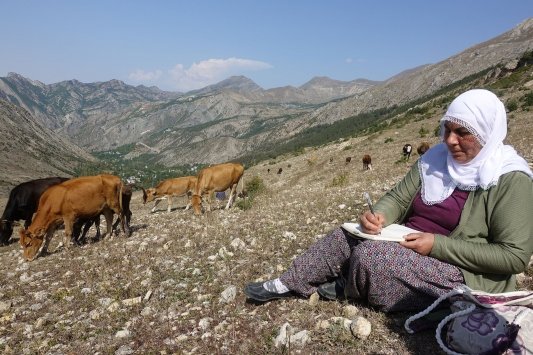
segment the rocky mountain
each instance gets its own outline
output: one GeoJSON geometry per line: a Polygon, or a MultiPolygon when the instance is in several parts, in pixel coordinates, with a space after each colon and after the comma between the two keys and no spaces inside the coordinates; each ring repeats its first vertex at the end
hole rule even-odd
{"type": "Polygon", "coordinates": [[[0,186],[0,193],[4,194],[15,184],[32,179],[50,176],[71,176],[78,165],[95,161],[94,157],[72,143],[66,138],[59,135],[38,123],[25,109],[0,99],[0,146],[0,186]]]}
{"type": "Polygon", "coordinates": [[[151,88],[129,86],[117,80],[103,83],[83,84],[73,80],[50,85],[46,85],[12,74],[5,78],[0,78],[0,96],[27,109],[44,125],[67,136],[88,151],[100,151],[121,148],[128,158],[137,158],[170,166],[188,163],[214,163],[237,158],[264,150],[267,145],[281,145],[310,128],[322,125],[327,125],[371,111],[405,105],[490,68],[493,76],[507,65],[510,69],[519,57],[533,48],[533,19],[529,19],[512,30],[486,42],[479,44],[438,63],[418,67],[398,74],[384,82],[373,82],[362,79],[346,82],[318,77],[297,88],[290,86],[265,90],[246,77],[233,77],[202,89],[181,94],[164,92],[151,88]]]}
{"type": "Polygon", "coordinates": [[[13,103],[28,110],[36,119],[52,130],[71,136],[79,132],[87,119],[94,116],[103,117],[116,117],[136,103],[147,103],[163,101],[167,101],[179,96],[179,93],[164,92],[154,87],[139,86],[135,87],[128,85],[118,80],[112,80],[107,82],[87,83],[82,83],[76,80],[70,80],[48,85],[41,82],[29,79],[15,73],[9,73],[7,77],[0,78],[0,98],[13,103]]]}

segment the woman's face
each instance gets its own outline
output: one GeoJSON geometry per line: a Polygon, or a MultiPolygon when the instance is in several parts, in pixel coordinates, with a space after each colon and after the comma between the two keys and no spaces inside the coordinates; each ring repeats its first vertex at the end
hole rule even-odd
{"type": "Polygon", "coordinates": [[[444,141],[447,146],[450,153],[455,161],[462,164],[470,162],[478,154],[482,148],[481,144],[478,141],[466,128],[456,123],[446,121],[444,125],[444,141]]]}

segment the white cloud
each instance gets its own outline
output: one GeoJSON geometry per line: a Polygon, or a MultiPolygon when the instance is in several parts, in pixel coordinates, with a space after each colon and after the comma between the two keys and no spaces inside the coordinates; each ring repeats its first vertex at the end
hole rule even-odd
{"type": "Polygon", "coordinates": [[[347,62],[348,64],[353,62],[353,59],[351,58],[346,58],[345,60],[346,64],[347,62]]]}
{"type": "Polygon", "coordinates": [[[168,75],[163,76],[161,70],[157,70],[152,72],[146,72],[139,69],[129,75],[130,79],[137,82],[150,82],[149,85],[158,85],[160,88],[171,87],[180,91],[187,91],[201,88],[216,83],[233,75],[242,75],[246,72],[269,69],[273,66],[265,62],[239,58],[228,58],[226,59],[209,59],[193,63],[189,68],[185,68],[183,64],[177,64],[172,68],[167,71],[168,75]]]}

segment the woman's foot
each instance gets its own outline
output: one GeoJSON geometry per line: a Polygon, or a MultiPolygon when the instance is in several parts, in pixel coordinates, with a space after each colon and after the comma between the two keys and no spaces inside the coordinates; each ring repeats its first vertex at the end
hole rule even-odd
{"type": "Polygon", "coordinates": [[[244,290],[247,297],[252,300],[257,302],[262,303],[277,299],[289,297],[295,295],[289,290],[277,279],[264,282],[258,282],[247,284],[244,290]]]}
{"type": "Polygon", "coordinates": [[[323,299],[332,300],[338,300],[343,301],[347,299],[345,292],[345,286],[346,280],[340,275],[338,278],[331,282],[326,283],[322,284],[318,287],[317,292],[323,299]]]}

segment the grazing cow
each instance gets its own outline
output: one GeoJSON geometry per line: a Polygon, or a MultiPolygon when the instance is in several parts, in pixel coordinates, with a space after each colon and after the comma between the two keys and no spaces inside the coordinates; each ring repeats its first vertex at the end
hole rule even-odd
{"type": "Polygon", "coordinates": [[[372,170],[371,160],[371,156],[367,154],[365,155],[364,155],[362,159],[363,165],[363,170],[372,170]]]}
{"type": "Polygon", "coordinates": [[[267,173],[270,173],[270,168],[268,168],[267,171],[267,173]]]}
{"type": "Polygon", "coordinates": [[[236,196],[236,188],[244,173],[244,166],[239,163],[224,163],[202,169],[199,173],[197,183],[191,201],[195,214],[200,216],[201,212],[202,195],[203,196],[207,195],[207,210],[211,211],[211,198],[213,192],[224,191],[231,187],[228,200],[225,208],[228,209],[236,196]]]}
{"type": "Polygon", "coordinates": [[[281,174],[283,170],[280,166],[280,168],[278,170],[277,174],[281,174]]]}
{"type": "Polygon", "coordinates": [[[417,149],[417,153],[421,156],[428,150],[429,150],[430,147],[429,143],[426,142],[422,142],[418,147],[417,149]]]}
{"type": "Polygon", "coordinates": [[[403,155],[405,160],[408,161],[410,157],[412,151],[412,147],[411,144],[408,143],[404,145],[403,150],[403,155]]]}
{"type": "Polygon", "coordinates": [[[31,223],[32,217],[37,209],[39,199],[44,191],[49,187],[66,181],[69,178],[57,177],[44,178],[28,181],[15,186],[11,191],[4,211],[0,223],[0,244],[8,244],[13,231],[13,225],[15,221],[24,220],[24,227],[27,228],[31,223]]]}
{"type": "Polygon", "coordinates": [[[330,158],[329,162],[332,163],[333,161],[333,157],[330,157],[330,158]]]}
{"type": "MultiPolygon", "coordinates": [[[[121,224],[121,228],[124,234],[128,237],[131,235],[130,223],[132,214],[130,207],[133,189],[133,185],[125,184],[122,193],[122,208],[125,219],[117,218],[111,229],[118,235],[117,227],[120,222],[121,224]]],[[[99,240],[101,236],[100,227],[100,215],[96,216],[97,217],[86,219],[78,219],[73,226],[73,231],[71,241],[79,245],[86,243],[86,235],[91,226],[94,224],[96,229],[96,233],[95,240],[99,240]],[[81,230],[83,226],[83,231],[81,230]]]]}
{"type": "Polygon", "coordinates": [[[172,208],[172,197],[177,197],[187,195],[188,197],[188,203],[185,208],[186,210],[190,208],[191,204],[190,200],[196,184],[197,178],[194,176],[188,176],[176,178],[168,179],[161,182],[154,188],[143,189],[143,200],[144,204],[153,201],[155,198],[155,204],[151,211],[151,212],[155,212],[158,204],[164,199],[167,198],[167,211],[170,212],[172,208]]]}
{"type": "Polygon", "coordinates": [[[122,193],[124,185],[118,176],[102,174],[104,175],[79,177],[48,188],[42,195],[39,201],[38,207],[30,226],[19,232],[20,236],[19,242],[23,248],[24,257],[29,261],[33,260],[46,251],[56,229],[63,223],[65,228],[63,244],[68,248],[75,221],[79,219],[89,219],[104,213],[107,226],[107,234],[111,233],[113,217],[113,213],[117,214],[122,221],[124,217],[122,206],[122,193]]]}
{"type": "Polygon", "coordinates": [[[345,162],[347,164],[351,162],[351,157],[346,157],[345,162]]]}

